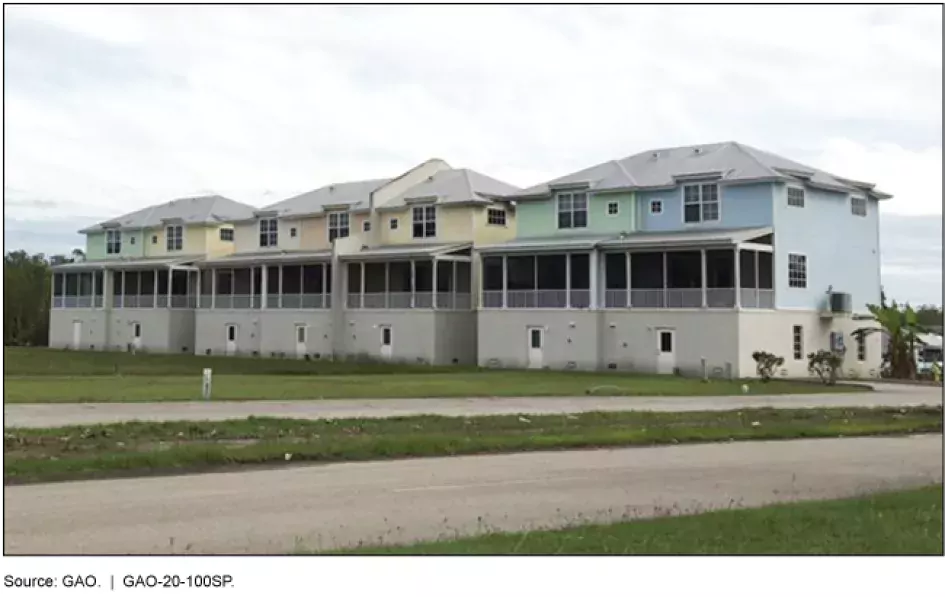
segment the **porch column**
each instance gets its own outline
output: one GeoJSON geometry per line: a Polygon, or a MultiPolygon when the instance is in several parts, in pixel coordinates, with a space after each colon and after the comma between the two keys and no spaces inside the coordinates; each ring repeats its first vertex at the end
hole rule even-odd
{"type": "Polygon", "coordinates": [[[664,251],[662,254],[663,259],[662,268],[663,272],[662,276],[663,288],[661,303],[660,307],[665,308],[668,306],[667,294],[668,282],[668,259],[667,252],[664,251]]]}
{"type": "Polygon", "coordinates": [[[359,269],[360,273],[360,305],[361,309],[365,309],[364,297],[365,293],[366,273],[366,262],[362,262],[359,269]]]}
{"type": "Polygon", "coordinates": [[[707,258],[706,249],[701,249],[701,270],[702,304],[702,308],[707,308],[707,258]]]}
{"type": "Polygon", "coordinates": [[[507,296],[507,285],[508,272],[507,261],[507,255],[502,255],[502,300],[501,307],[504,308],[508,307],[507,296]]]}
{"type": "MultiPolygon", "coordinates": [[[[458,270],[457,261],[453,261],[452,264],[451,287],[452,301],[452,308],[457,310],[457,290],[458,282],[457,278],[458,270]]],[[[471,270],[471,264],[470,266],[470,272],[471,270]]]]}
{"type": "Polygon", "coordinates": [[[283,305],[283,284],[284,280],[283,269],[283,265],[279,263],[278,269],[279,273],[278,292],[278,298],[277,307],[282,309],[283,305]]]}
{"type": "Polygon", "coordinates": [[[759,253],[757,250],[753,252],[754,254],[754,263],[755,285],[755,307],[760,309],[760,294],[759,265],[759,253]]]}
{"type": "Polygon", "coordinates": [[[321,304],[322,308],[327,307],[327,303],[326,298],[328,296],[327,289],[327,264],[321,264],[322,292],[322,299],[321,304]]]}
{"type": "Polygon", "coordinates": [[[740,262],[740,248],[736,245],[734,252],[734,260],[735,300],[735,309],[741,309],[741,285],[740,262]]]}
{"type": "MultiPolygon", "coordinates": [[[[168,273],[167,305],[168,308],[172,307],[171,303],[172,303],[173,276],[173,269],[169,267],[167,271],[168,273]]],[[[139,285],[140,283],[140,275],[139,277],[139,285]]]]}
{"type": "Polygon", "coordinates": [[[597,309],[599,306],[598,294],[599,296],[599,280],[600,276],[599,259],[599,255],[597,250],[592,250],[589,255],[589,309],[597,309]]]}
{"type": "Polygon", "coordinates": [[[103,269],[103,308],[108,309],[113,307],[113,276],[114,276],[113,272],[107,269],[103,269]]]}
{"type": "Polygon", "coordinates": [[[154,308],[157,308],[158,284],[159,270],[155,269],[153,273],[154,278],[153,283],[153,295],[152,304],[154,308]]]}
{"type": "Polygon", "coordinates": [[[411,286],[410,305],[410,309],[415,307],[416,277],[415,260],[410,260],[410,272],[411,286]]]}
{"type": "Polygon", "coordinates": [[[55,272],[52,272],[52,276],[50,302],[50,307],[55,309],[55,299],[56,295],[55,292],[57,276],[59,276],[59,274],[55,272]]]}
{"type": "Polygon", "coordinates": [[[250,309],[255,308],[255,266],[250,266],[250,309]]]}
{"type": "Polygon", "coordinates": [[[626,287],[627,291],[626,300],[626,307],[632,307],[631,294],[631,252],[627,250],[625,259],[626,277],[626,287]]]}
{"type": "Polygon", "coordinates": [[[126,289],[126,271],[122,269],[121,274],[121,280],[122,308],[126,307],[125,303],[126,289]]]}
{"type": "Polygon", "coordinates": [[[432,270],[433,268],[432,277],[432,306],[435,310],[437,307],[437,292],[438,288],[437,283],[437,276],[438,262],[435,256],[432,262],[432,270]]]}
{"type": "Polygon", "coordinates": [[[390,274],[390,262],[385,262],[384,285],[384,307],[389,310],[390,306],[390,301],[389,297],[390,293],[390,286],[389,282],[390,274]]]}
{"type": "Polygon", "coordinates": [[[571,267],[571,254],[567,253],[565,255],[565,261],[566,269],[565,273],[566,283],[565,281],[566,289],[566,303],[565,307],[569,310],[571,306],[570,295],[571,267]]]}
{"type": "MultiPolygon", "coordinates": [[[[201,274],[203,271],[198,268],[196,271],[196,294],[196,304],[197,308],[201,308],[202,286],[202,278],[201,274]]],[[[155,281],[155,287],[156,285],[156,279],[155,281]]]]}
{"type": "MultiPolygon", "coordinates": [[[[264,310],[268,308],[268,274],[269,266],[263,264],[261,272],[261,287],[260,291],[261,297],[261,305],[260,309],[264,310]]],[[[324,275],[323,277],[323,290],[324,288],[324,275]]],[[[323,269],[323,275],[324,273],[324,267],[323,269]]]]}
{"type": "Polygon", "coordinates": [[[211,268],[211,309],[215,309],[216,305],[217,276],[217,272],[216,268],[211,268]]]}

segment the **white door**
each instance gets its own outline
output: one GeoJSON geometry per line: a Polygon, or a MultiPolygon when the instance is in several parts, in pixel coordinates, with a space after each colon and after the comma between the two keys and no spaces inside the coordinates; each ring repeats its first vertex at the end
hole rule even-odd
{"type": "Polygon", "coordinates": [[[296,357],[302,359],[308,353],[307,348],[307,327],[304,325],[296,325],[295,328],[296,352],[296,357]]]}
{"type": "Polygon", "coordinates": [[[82,322],[78,320],[73,321],[72,345],[73,349],[78,350],[80,347],[82,335],[82,322]]]}
{"type": "Polygon", "coordinates": [[[657,373],[662,374],[674,374],[676,365],[675,338],[675,331],[671,329],[656,329],[657,355],[657,373]]]}
{"type": "Polygon", "coordinates": [[[141,346],[141,324],[138,322],[133,322],[130,324],[131,330],[132,346],[135,351],[139,350],[141,346]]]}
{"type": "Polygon", "coordinates": [[[238,332],[236,324],[226,324],[225,328],[226,340],[226,355],[235,355],[237,351],[237,334],[238,332]]]}
{"type": "Polygon", "coordinates": [[[539,327],[527,327],[528,357],[528,369],[539,369],[543,367],[543,350],[544,330],[539,327]]]}
{"type": "Polygon", "coordinates": [[[381,339],[380,354],[383,359],[390,359],[392,356],[392,328],[388,325],[380,326],[381,332],[381,339]]]}

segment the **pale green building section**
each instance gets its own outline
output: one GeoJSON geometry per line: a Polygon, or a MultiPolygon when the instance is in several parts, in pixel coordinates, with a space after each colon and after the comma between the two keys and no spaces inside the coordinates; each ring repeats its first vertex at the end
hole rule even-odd
{"type": "Polygon", "coordinates": [[[121,253],[117,254],[110,254],[106,255],[106,249],[105,232],[90,233],[86,235],[86,259],[91,260],[113,259],[120,258],[137,258],[144,257],[144,250],[146,231],[138,230],[131,231],[122,231],[121,253]]]}
{"type": "Polygon", "coordinates": [[[636,228],[636,201],[633,193],[612,193],[592,194],[589,198],[587,228],[559,229],[557,225],[557,204],[555,199],[519,201],[516,208],[517,237],[542,237],[568,235],[595,235],[618,234],[622,232],[633,232],[636,228]],[[609,206],[612,202],[617,204],[617,214],[609,214],[609,206]]]}

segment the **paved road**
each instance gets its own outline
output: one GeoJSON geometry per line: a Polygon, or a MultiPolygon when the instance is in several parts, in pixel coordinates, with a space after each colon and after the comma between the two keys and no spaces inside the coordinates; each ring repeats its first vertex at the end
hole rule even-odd
{"type": "Polygon", "coordinates": [[[839,497],[867,491],[942,483],[942,435],[908,437],[806,440],[442,458],[300,467],[185,476],[5,487],[4,548],[7,554],[101,553],[110,554],[143,553],[276,553],[354,545],[358,543],[403,542],[497,529],[512,530],[611,519],[801,499],[839,497]]]}
{"type": "Polygon", "coordinates": [[[4,404],[4,427],[46,427],[77,424],[109,423],[133,420],[161,421],[238,419],[254,416],[318,419],[355,417],[370,418],[432,414],[451,416],[467,416],[522,413],[543,414],[637,410],[678,411],[726,410],[754,407],[798,408],[819,407],[942,405],[942,388],[895,385],[876,385],[876,391],[863,393],[713,397],[595,397],[438,398],[416,399],[376,399],[293,401],[231,401],[209,402],[22,404],[4,404]]]}

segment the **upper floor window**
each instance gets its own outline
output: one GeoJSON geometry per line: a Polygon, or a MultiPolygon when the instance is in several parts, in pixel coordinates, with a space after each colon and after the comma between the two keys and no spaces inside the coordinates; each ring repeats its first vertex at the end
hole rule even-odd
{"type": "Polygon", "coordinates": [[[858,216],[867,216],[867,201],[865,198],[857,197],[851,197],[851,214],[858,216]]]}
{"type": "Polygon", "coordinates": [[[788,187],[787,192],[787,202],[789,206],[804,208],[805,204],[805,193],[803,188],[795,187],[788,187]]]}
{"type": "Polygon", "coordinates": [[[234,229],[226,228],[222,228],[220,231],[220,241],[234,241],[234,229]]]}
{"type": "Polygon", "coordinates": [[[278,246],[278,223],[276,219],[272,218],[270,219],[262,219],[259,223],[259,247],[274,247],[278,246]]]}
{"type": "Polygon", "coordinates": [[[369,220],[365,220],[362,224],[362,231],[366,233],[371,231],[371,223],[369,220]]]}
{"type": "Polygon", "coordinates": [[[183,243],[183,225],[172,225],[166,227],[166,251],[178,251],[182,249],[183,243]]]}
{"type": "Polygon", "coordinates": [[[121,230],[106,230],[106,254],[117,254],[121,253],[121,230]]]}
{"type": "Polygon", "coordinates": [[[390,230],[397,230],[399,226],[399,222],[398,218],[390,218],[389,224],[390,230]]]}
{"type": "Polygon", "coordinates": [[[420,206],[413,208],[412,212],[413,220],[413,238],[431,238],[436,236],[436,206],[420,206]]]}
{"type": "Polygon", "coordinates": [[[588,219],[587,206],[587,194],[584,192],[570,192],[566,193],[557,193],[557,200],[558,229],[563,229],[586,228],[588,219]]]}
{"type": "Polygon", "coordinates": [[[788,277],[789,287],[794,288],[807,288],[807,264],[805,255],[795,254],[788,254],[788,277]]]}
{"type": "Polygon", "coordinates": [[[328,240],[330,244],[335,238],[347,238],[350,233],[350,220],[349,213],[345,212],[330,212],[328,215],[328,240]]]}
{"type": "Polygon", "coordinates": [[[296,238],[298,233],[297,232],[297,228],[295,227],[291,227],[289,231],[290,238],[296,238]]]}
{"type": "Polygon", "coordinates": [[[684,223],[696,223],[714,221],[718,221],[720,216],[719,203],[719,188],[717,184],[712,183],[708,184],[697,184],[684,186],[684,223]]]}
{"type": "Polygon", "coordinates": [[[619,215],[619,202],[615,201],[612,201],[607,203],[607,214],[612,216],[613,215],[619,215]]]}
{"type": "Polygon", "coordinates": [[[652,200],[650,203],[650,214],[657,215],[662,214],[663,208],[663,204],[661,200],[652,200]]]}
{"type": "Polygon", "coordinates": [[[491,225],[502,226],[506,226],[506,211],[501,209],[488,208],[487,211],[487,224],[491,225]]]}

